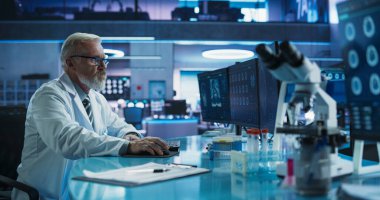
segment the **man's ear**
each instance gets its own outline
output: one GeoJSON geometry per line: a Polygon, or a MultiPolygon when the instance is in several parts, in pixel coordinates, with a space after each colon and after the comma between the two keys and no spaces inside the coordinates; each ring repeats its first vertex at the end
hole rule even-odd
{"type": "Polygon", "coordinates": [[[66,58],[65,63],[69,68],[72,68],[74,65],[73,61],[71,59],[67,59],[66,58]]]}

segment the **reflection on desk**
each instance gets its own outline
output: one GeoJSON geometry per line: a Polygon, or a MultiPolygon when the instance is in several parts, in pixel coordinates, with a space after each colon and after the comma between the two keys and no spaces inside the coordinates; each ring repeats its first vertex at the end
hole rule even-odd
{"type": "MultiPolygon", "coordinates": [[[[209,160],[207,155],[205,155],[205,148],[212,139],[198,136],[185,137],[180,138],[181,146],[180,155],[168,158],[133,158],[111,157],[93,157],[81,159],[76,161],[70,175],[69,187],[70,193],[72,199],[155,199],[163,200],[191,199],[277,199],[311,199],[309,197],[300,196],[292,189],[279,188],[281,180],[275,175],[265,175],[250,177],[244,177],[240,175],[231,173],[230,160],[222,159],[209,160]],[[178,163],[196,165],[199,167],[211,169],[212,173],[203,174],[135,187],[125,187],[86,182],[70,179],[73,177],[83,175],[83,169],[95,172],[99,172],[114,169],[144,164],[149,162],[154,162],[163,164],[178,163]]],[[[337,199],[336,194],[336,190],[339,186],[340,182],[334,181],[331,189],[327,196],[313,197],[312,199],[337,199]]]]}
{"type": "Polygon", "coordinates": [[[338,193],[339,199],[380,199],[380,193],[379,189],[380,181],[380,173],[372,173],[372,174],[357,176],[354,175],[343,180],[341,185],[338,190],[338,193]]]}

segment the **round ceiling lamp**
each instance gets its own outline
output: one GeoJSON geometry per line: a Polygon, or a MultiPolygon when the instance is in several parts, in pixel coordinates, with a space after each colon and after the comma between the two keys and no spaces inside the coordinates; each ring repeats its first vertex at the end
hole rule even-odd
{"type": "Polygon", "coordinates": [[[124,55],[125,55],[123,51],[119,50],[111,49],[104,49],[104,53],[109,57],[124,57],[124,55]]]}
{"type": "Polygon", "coordinates": [[[252,51],[239,49],[216,49],[214,50],[210,50],[204,51],[203,50],[202,55],[204,58],[215,59],[245,59],[250,58],[254,56],[254,54],[252,51]]]}

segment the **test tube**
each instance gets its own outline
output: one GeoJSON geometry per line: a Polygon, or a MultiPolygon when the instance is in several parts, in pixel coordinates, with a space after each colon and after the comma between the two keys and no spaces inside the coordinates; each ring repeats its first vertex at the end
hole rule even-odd
{"type": "Polygon", "coordinates": [[[252,128],[247,130],[248,137],[247,142],[247,152],[258,153],[259,151],[259,140],[260,130],[256,128],[252,128]]]}
{"type": "Polygon", "coordinates": [[[268,150],[268,134],[269,130],[266,128],[261,130],[262,142],[261,140],[262,144],[262,152],[266,153],[268,150]]]}
{"type": "Polygon", "coordinates": [[[271,167],[270,162],[271,162],[269,154],[269,147],[268,136],[269,130],[266,128],[261,130],[261,159],[263,170],[263,171],[267,171],[266,172],[271,170],[271,167]]]}

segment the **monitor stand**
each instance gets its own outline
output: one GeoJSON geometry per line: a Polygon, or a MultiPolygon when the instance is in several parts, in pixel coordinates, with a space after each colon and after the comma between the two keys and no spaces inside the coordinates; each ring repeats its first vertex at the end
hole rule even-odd
{"type": "Polygon", "coordinates": [[[362,165],[363,157],[364,141],[362,140],[355,140],[354,143],[354,151],[353,155],[354,169],[354,174],[358,175],[363,174],[365,174],[375,172],[380,172],[380,142],[377,142],[377,151],[379,159],[379,163],[378,163],[374,165],[364,166],[362,165]]]}

